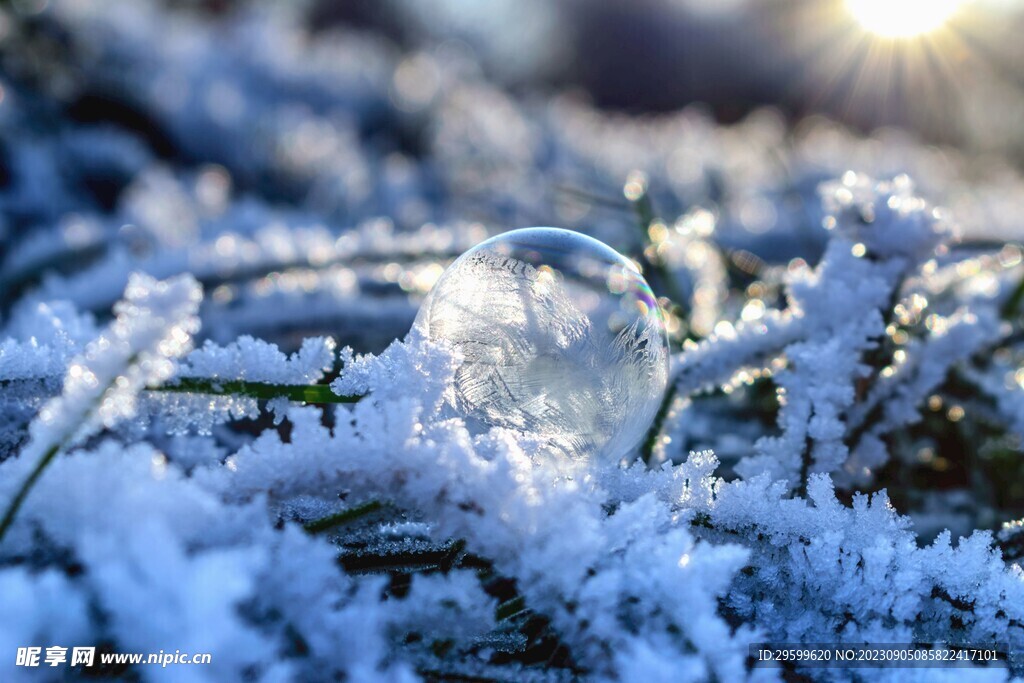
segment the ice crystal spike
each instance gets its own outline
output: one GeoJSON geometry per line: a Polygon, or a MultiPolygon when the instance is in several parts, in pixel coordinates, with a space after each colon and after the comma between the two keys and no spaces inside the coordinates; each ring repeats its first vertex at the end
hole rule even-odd
{"type": "Polygon", "coordinates": [[[554,228],[527,228],[508,232],[481,243],[461,256],[444,272],[418,314],[417,327],[432,340],[449,342],[465,357],[456,375],[450,398],[457,410],[480,427],[498,426],[526,431],[545,438],[557,450],[573,458],[595,457],[610,460],[622,457],[641,440],[657,410],[668,379],[668,346],[662,314],[649,286],[634,263],[601,242],[580,233],[554,228]]]}

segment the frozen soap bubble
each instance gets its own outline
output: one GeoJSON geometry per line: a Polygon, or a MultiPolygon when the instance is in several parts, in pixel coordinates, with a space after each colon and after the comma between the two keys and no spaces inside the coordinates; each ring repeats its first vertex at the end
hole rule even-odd
{"type": "Polygon", "coordinates": [[[431,340],[448,342],[462,352],[464,361],[456,375],[450,400],[470,423],[482,427],[499,426],[521,430],[545,438],[555,449],[575,458],[620,459],[642,440],[657,411],[668,380],[668,347],[662,314],[647,282],[633,263],[603,243],[579,233],[555,228],[527,228],[504,233],[480,244],[463,254],[442,274],[419,313],[416,325],[431,340]]]}

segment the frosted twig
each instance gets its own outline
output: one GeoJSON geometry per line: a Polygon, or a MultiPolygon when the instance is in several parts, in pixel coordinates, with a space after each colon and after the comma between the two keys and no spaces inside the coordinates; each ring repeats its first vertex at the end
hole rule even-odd
{"type": "Polygon", "coordinates": [[[144,275],[132,275],[125,291],[125,298],[115,306],[116,318],[106,330],[87,347],[84,354],[72,361],[65,376],[63,393],[46,404],[30,427],[31,441],[21,456],[26,462],[35,457],[36,462],[8,506],[0,523],[0,541],[9,528],[26,497],[45,469],[59,452],[97,432],[133,415],[136,409],[136,394],[147,384],[156,385],[168,378],[174,371],[174,359],[190,350],[193,335],[199,328],[197,313],[202,296],[200,287],[191,276],[181,276],[160,283],[144,275]]]}

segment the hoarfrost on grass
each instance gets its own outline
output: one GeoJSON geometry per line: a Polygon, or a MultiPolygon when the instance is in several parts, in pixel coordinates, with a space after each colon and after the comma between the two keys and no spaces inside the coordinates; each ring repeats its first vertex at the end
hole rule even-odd
{"type": "Polygon", "coordinates": [[[0,121],[10,179],[0,187],[0,506],[12,500],[38,458],[60,449],[27,496],[0,548],[0,651],[31,644],[111,644],[117,651],[213,651],[214,666],[176,669],[199,680],[405,680],[442,675],[548,680],[572,679],[773,680],[779,671],[747,667],[747,645],[758,642],[994,642],[1024,648],[1020,526],[1009,519],[1024,421],[1019,313],[1011,310],[1023,265],[1018,226],[1024,182],[1017,174],[977,175],[959,156],[886,131],[869,140],[817,119],[792,131],[770,110],[725,127],[697,109],[645,119],[601,112],[571,97],[521,98],[489,81],[456,51],[404,53],[372,35],[305,28],[305,4],[232,10],[203,19],[148,1],[100,6],[57,0],[34,19],[53,31],[5,33],[10,52],[36,55],[73,89],[37,89],[5,78],[0,121]],[[408,331],[418,306],[453,257],[505,228],[555,221],[637,257],[656,292],[674,284],[682,299],[665,320],[674,341],[672,388],[647,466],[577,460],[558,463],[542,433],[468,426],[447,403],[463,359],[458,350],[408,331]],[[366,396],[356,404],[319,407],[242,396],[149,390],[189,380],[291,386],[328,382],[338,396],[366,396]],[[67,121],[75,97],[110,97],[138,127],[67,121]],[[637,230],[622,184],[660,214],[637,230]],[[311,522],[370,508],[377,511],[320,531],[311,522]],[[919,485],[923,467],[950,491],[919,485]],[[548,671],[519,660],[542,653],[548,671]],[[940,532],[950,519],[967,519],[966,527],[940,532]],[[54,52],[37,40],[63,35],[54,52]],[[404,132],[393,141],[377,122],[404,132]]]}

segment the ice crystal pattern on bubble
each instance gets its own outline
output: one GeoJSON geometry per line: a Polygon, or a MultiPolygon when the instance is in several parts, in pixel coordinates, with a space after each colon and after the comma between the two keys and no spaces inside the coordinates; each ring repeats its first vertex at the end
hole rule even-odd
{"type": "Polygon", "coordinates": [[[575,232],[548,228],[533,228],[508,232],[473,249],[455,262],[439,280],[417,321],[430,340],[449,342],[464,356],[449,397],[459,412],[487,426],[508,427],[550,440],[563,454],[576,459],[593,455],[614,461],[639,442],[656,413],[667,379],[667,346],[661,314],[645,280],[632,263],[598,241],[575,232]]]}

